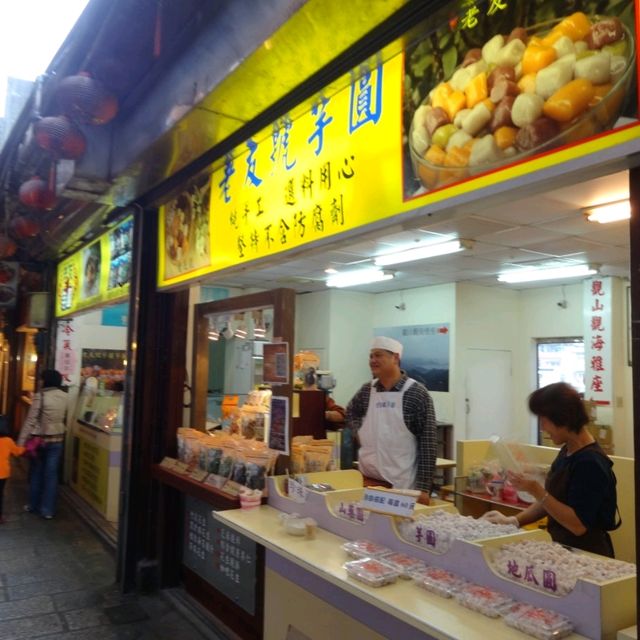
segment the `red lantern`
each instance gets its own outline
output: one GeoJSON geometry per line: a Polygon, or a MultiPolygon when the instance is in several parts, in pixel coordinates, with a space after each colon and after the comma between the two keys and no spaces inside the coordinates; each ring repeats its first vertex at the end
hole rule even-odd
{"type": "Polygon", "coordinates": [[[116,116],[118,109],[118,102],[116,97],[108,92],[102,83],[85,73],[64,78],[57,87],[57,99],[61,109],[65,114],[78,121],[96,125],[105,124],[116,116]]]}
{"type": "Polygon", "coordinates": [[[40,225],[36,221],[29,217],[25,216],[18,216],[12,220],[10,224],[13,234],[20,239],[31,238],[37,236],[40,231],[40,225]]]}
{"type": "Polygon", "coordinates": [[[34,135],[38,145],[58,158],[71,159],[76,159],[82,156],[86,149],[86,141],[83,135],[75,125],[66,116],[51,116],[42,118],[34,124],[34,135]]]}
{"type": "Polygon", "coordinates": [[[0,259],[8,258],[12,256],[16,253],[17,249],[17,245],[12,239],[5,235],[0,235],[0,259]]]}
{"type": "Polygon", "coordinates": [[[26,206],[41,210],[48,210],[52,208],[56,200],[56,194],[54,190],[50,189],[46,181],[35,175],[21,185],[19,191],[19,199],[26,206]]]}

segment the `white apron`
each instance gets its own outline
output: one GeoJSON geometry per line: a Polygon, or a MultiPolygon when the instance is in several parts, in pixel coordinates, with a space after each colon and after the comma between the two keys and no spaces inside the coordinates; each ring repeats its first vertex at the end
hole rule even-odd
{"type": "Polygon", "coordinates": [[[408,378],[400,391],[384,392],[377,392],[375,388],[376,380],[372,382],[368,408],[361,427],[358,432],[360,447],[358,457],[360,470],[365,476],[389,482],[394,488],[407,489],[415,489],[416,471],[416,439],[405,424],[403,416],[403,397],[406,390],[416,381],[408,378]]]}

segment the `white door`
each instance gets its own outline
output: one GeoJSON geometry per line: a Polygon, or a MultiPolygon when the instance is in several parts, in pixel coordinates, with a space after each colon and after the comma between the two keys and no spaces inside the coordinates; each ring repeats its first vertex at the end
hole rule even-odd
{"type": "Polygon", "coordinates": [[[485,439],[494,434],[507,437],[512,429],[512,355],[510,351],[486,349],[466,349],[466,382],[465,386],[466,422],[466,439],[485,439]]]}

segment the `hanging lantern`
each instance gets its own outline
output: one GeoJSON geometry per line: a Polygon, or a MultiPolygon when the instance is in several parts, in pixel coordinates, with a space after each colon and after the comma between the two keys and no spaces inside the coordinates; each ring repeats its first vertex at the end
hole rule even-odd
{"type": "Polygon", "coordinates": [[[112,94],[97,80],[85,73],[66,77],[59,84],[57,90],[57,101],[62,111],[68,116],[80,122],[97,125],[106,124],[115,117],[118,111],[118,102],[116,97],[112,94]]]}
{"type": "Polygon", "coordinates": [[[10,238],[4,234],[0,234],[0,259],[4,259],[13,256],[16,252],[18,247],[14,241],[10,238]]]}
{"type": "Polygon", "coordinates": [[[58,158],[69,159],[78,159],[83,155],[86,149],[86,141],[82,133],[66,116],[50,116],[38,120],[34,125],[34,134],[37,144],[43,149],[49,152],[58,158]]]}
{"type": "Polygon", "coordinates": [[[54,190],[50,188],[47,182],[38,176],[34,176],[21,185],[19,191],[19,199],[21,203],[29,207],[40,210],[48,210],[52,208],[56,200],[56,194],[54,190]]]}
{"type": "Polygon", "coordinates": [[[11,221],[10,225],[12,233],[19,239],[23,239],[36,237],[40,231],[40,226],[37,221],[27,216],[18,216],[11,221]]]}

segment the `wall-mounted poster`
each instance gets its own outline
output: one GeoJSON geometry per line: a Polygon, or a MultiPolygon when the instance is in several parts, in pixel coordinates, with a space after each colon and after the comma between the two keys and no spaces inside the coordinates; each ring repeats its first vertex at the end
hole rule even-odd
{"type": "Polygon", "coordinates": [[[449,392],[450,346],[449,336],[450,332],[449,323],[437,324],[414,325],[379,328],[374,329],[374,335],[391,337],[399,341],[403,346],[403,355],[401,361],[401,368],[412,378],[423,384],[431,391],[449,392]]]}
{"type": "Polygon", "coordinates": [[[109,241],[110,255],[111,259],[108,280],[107,289],[110,290],[122,287],[130,282],[131,270],[133,231],[133,219],[129,219],[118,226],[108,235],[109,241]]]}
{"type": "Polygon", "coordinates": [[[272,396],[271,400],[270,417],[270,424],[268,438],[268,448],[282,452],[286,455],[289,455],[289,401],[288,397],[272,396]]]}
{"type": "Polygon", "coordinates": [[[83,247],[57,264],[56,318],[68,315],[80,309],[94,307],[105,302],[124,300],[128,297],[131,274],[133,229],[134,221],[133,217],[128,217],[111,230],[103,234],[90,244],[83,247]]]}
{"type": "Polygon", "coordinates": [[[88,378],[92,377],[97,380],[99,388],[109,391],[122,391],[124,382],[126,351],[117,349],[82,349],[81,358],[81,382],[84,383],[88,378]]]}
{"type": "Polygon", "coordinates": [[[102,261],[101,250],[101,243],[98,241],[87,247],[82,250],[82,260],[83,268],[81,278],[81,286],[82,298],[87,299],[97,296],[100,292],[100,274],[102,261]]]}
{"type": "Polygon", "coordinates": [[[263,346],[263,383],[280,385],[289,383],[289,354],[288,343],[281,342],[279,343],[265,343],[263,346]]]}

